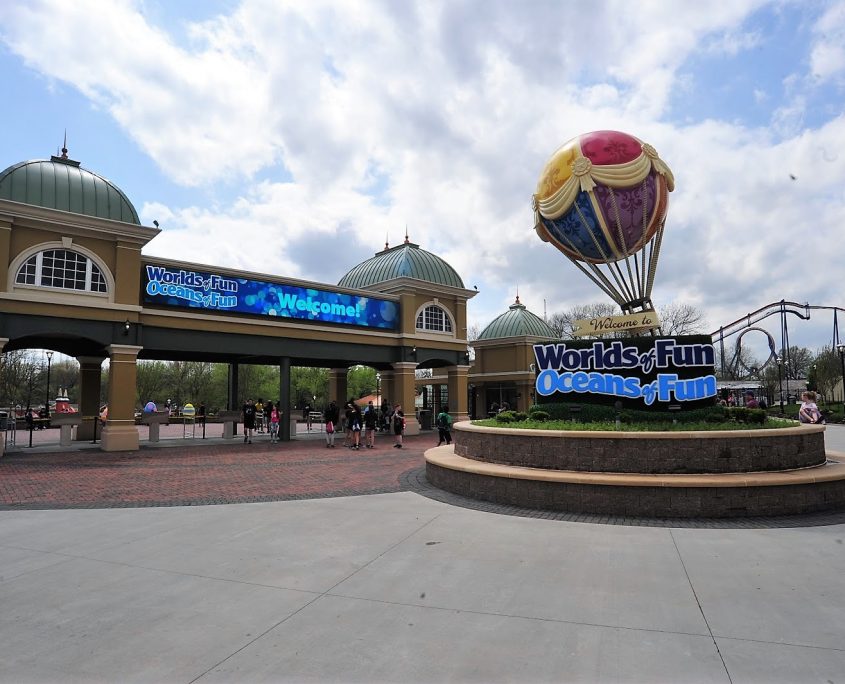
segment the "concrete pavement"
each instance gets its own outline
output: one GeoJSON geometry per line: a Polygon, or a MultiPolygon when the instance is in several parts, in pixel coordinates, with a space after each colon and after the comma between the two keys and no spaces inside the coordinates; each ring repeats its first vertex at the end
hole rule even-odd
{"type": "Polygon", "coordinates": [[[266,682],[289,681],[373,682],[504,681],[535,682],[840,682],[845,671],[845,526],[753,530],[641,528],[519,518],[457,508],[407,492],[355,497],[218,506],[0,512],[0,607],[0,679],[4,682],[266,682]]]}
{"type": "MultiPolygon", "coordinates": [[[[156,450],[130,457],[81,453],[13,457],[0,463],[0,493],[20,503],[24,494],[48,510],[0,510],[0,682],[563,682],[733,682],[843,682],[845,658],[845,524],[745,529],[610,525],[510,516],[458,507],[400,489],[397,476],[417,465],[428,438],[411,438],[407,450],[378,453],[323,449],[319,443],[156,450]],[[224,505],[195,505],[213,499],[236,500],[259,482],[276,498],[333,495],[350,489],[391,493],[224,505]],[[116,496],[150,507],[60,509],[64,505],[119,506],[116,496]],[[174,506],[185,495],[194,506],[174,506]],[[152,493],[168,505],[155,508],[152,493]]],[[[845,452],[845,428],[829,427],[828,448],[845,452]]]]}

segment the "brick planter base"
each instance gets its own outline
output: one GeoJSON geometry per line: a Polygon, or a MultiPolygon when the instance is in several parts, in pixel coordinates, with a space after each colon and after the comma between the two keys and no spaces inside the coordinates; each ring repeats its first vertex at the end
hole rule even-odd
{"type": "Polygon", "coordinates": [[[454,425],[454,445],[426,451],[426,473],[431,484],[457,494],[489,502],[545,510],[620,516],[674,518],[704,517],[708,518],[789,515],[845,508],[845,456],[824,453],[824,426],[801,426],[768,430],[693,432],[609,432],[543,431],[481,427],[465,422],[454,425]]]}
{"type": "Polygon", "coordinates": [[[555,470],[630,473],[722,473],[790,470],[820,465],[825,462],[824,426],[802,426],[779,429],[727,431],[677,432],[628,432],[548,431],[484,427],[462,422],[454,426],[455,453],[466,458],[501,464],[555,470]]]}
{"type": "Polygon", "coordinates": [[[496,503],[545,510],[636,517],[680,518],[711,518],[788,515],[830,510],[845,509],[845,461],[796,471],[774,473],[706,475],[674,475],[662,476],[552,471],[490,464],[456,456],[451,447],[440,447],[426,452],[426,474],[431,483],[440,488],[463,496],[496,503]]]}

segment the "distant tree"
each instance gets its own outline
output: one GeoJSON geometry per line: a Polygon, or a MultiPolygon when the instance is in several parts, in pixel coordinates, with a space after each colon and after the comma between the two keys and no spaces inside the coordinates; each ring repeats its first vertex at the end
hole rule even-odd
{"type": "Polygon", "coordinates": [[[829,345],[819,350],[810,368],[808,375],[808,387],[820,393],[829,405],[835,386],[841,381],[841,360],[837,351],[829,345]]]}
{"type": "MultiPolygon", "coordinates": [[[[583,305],[577,305],[569,309],[552,313],[547,322],[554,332],[556,337],[562,339],[573,339],[573,332],[577,328],[575,321],[596,318],[602,318],[621,314],[616,305],[601,302],[583,305]]],[[[613,337],[619,333],[606,333],[587,337],[595,339],[613,337]]]]}
{"type": "Polygon", "coordinates": [[[35,406],[40,401],[37,392],[42,376],[42,368],[36,357],[26,350],[17,350],[0,354],[0,404],[5,407],[19,404],[23,406],[35,406]]]}
{"type": "Polygon", "coordinates": [[[664,335],[672,336],[704,333],[705,318],[702,311],[693,305],[679,302],[674,302],[658,308],[658,314],[661,324],[661,330],[664,335]]]}
{"type": "Polygon", "coordinates": [[[167,362],[155,360],[143,360],[138,362],[136,372],[136,403],[143,405],[150,401],[162,404],[167,399],[164,395],[172,393],[168,387],[168,376],[169,370],[167,362]]]}
{"type": "Polygon", "coordinates": [[[376,386],[375,369],[368,366],[362,366],[358,365],[349,369],[347,380],[347,387],[349,398],[356,399],[371,394],[375,394],[376,386]]]}
{"type": "Polygon", "coordinates": [[[793,380],[806,379],[808,375],[815,356],[811,350],[805,347],[790,346],[786,355],[782,347],[779,352],[780,356],[784,361],[784,377],[793,380]]]}
{"type": "Polygon", "coordinates": [[[473,323],[468,329],[467,334],[467,340],[470,342],[477,340],[479,336],[482,331],[481,327],[477,323],[473,323]]]}

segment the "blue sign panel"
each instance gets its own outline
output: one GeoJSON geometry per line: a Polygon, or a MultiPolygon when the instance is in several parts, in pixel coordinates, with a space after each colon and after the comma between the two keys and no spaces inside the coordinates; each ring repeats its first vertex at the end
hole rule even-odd
{"type": "Polygon", "coordinates": [[[283,284],[238,278],[217,274],[146,264],[143,303],[160,306],[198,309],[210,312],[229,312],[394,330],[398,324],[398,303],[388,300],[283,284]]]}
{"type": "Polygon", "coordinates": [[[535,387],[539,397],[548,397],[556,394],[569,395],[602,395],[616,399],[641,400],[647,407],[656,403],[697,402],[713,398],[717,393],[717,382],[713,370],[715,355],[713,345],[709,343],[684,344],[681,338],[655,339],[649,337],[647,342],[640,338],[638,344],[627,344],[623,340],[591,342],[589,346],[575,346],[570,343],[535,344],[533,348],[538,372],[535,387]]]}

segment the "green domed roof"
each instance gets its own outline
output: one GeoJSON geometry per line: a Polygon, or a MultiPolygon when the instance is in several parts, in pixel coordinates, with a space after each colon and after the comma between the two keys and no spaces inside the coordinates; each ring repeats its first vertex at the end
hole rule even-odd
{"type": "Polygon", "coordinates": [[[455,270],[441,258],[420,248],[415,244],[406,241],[404,244],[379,252],[372,258],[357,265],[339,280],[338,286],[353,288],[366,288],[375,284],[398,278],[411,278],[433,283],[464,289],[464,283],[455,270]]]}
{"type": "Polygon", "coordinates": [[[524,336],[530,336],[548,339],[553,339],[557,336],[547,323],[531,312],[522,304],[517,296],[516,302],[510,306],[508,311],[495,318],[478,336],[478,340],[488,340],[511,337],[524,336]]]}
{"type": "Polygon", "coordinates": [[[50,160],[34,160],[13,165],[0,173],[0,198],[17,202],[140,225],[138,214],[132,204],[123,192],[109,181],[96,174],[81,167],[78,162],[62,157],[53,156],[50,160]]]}

